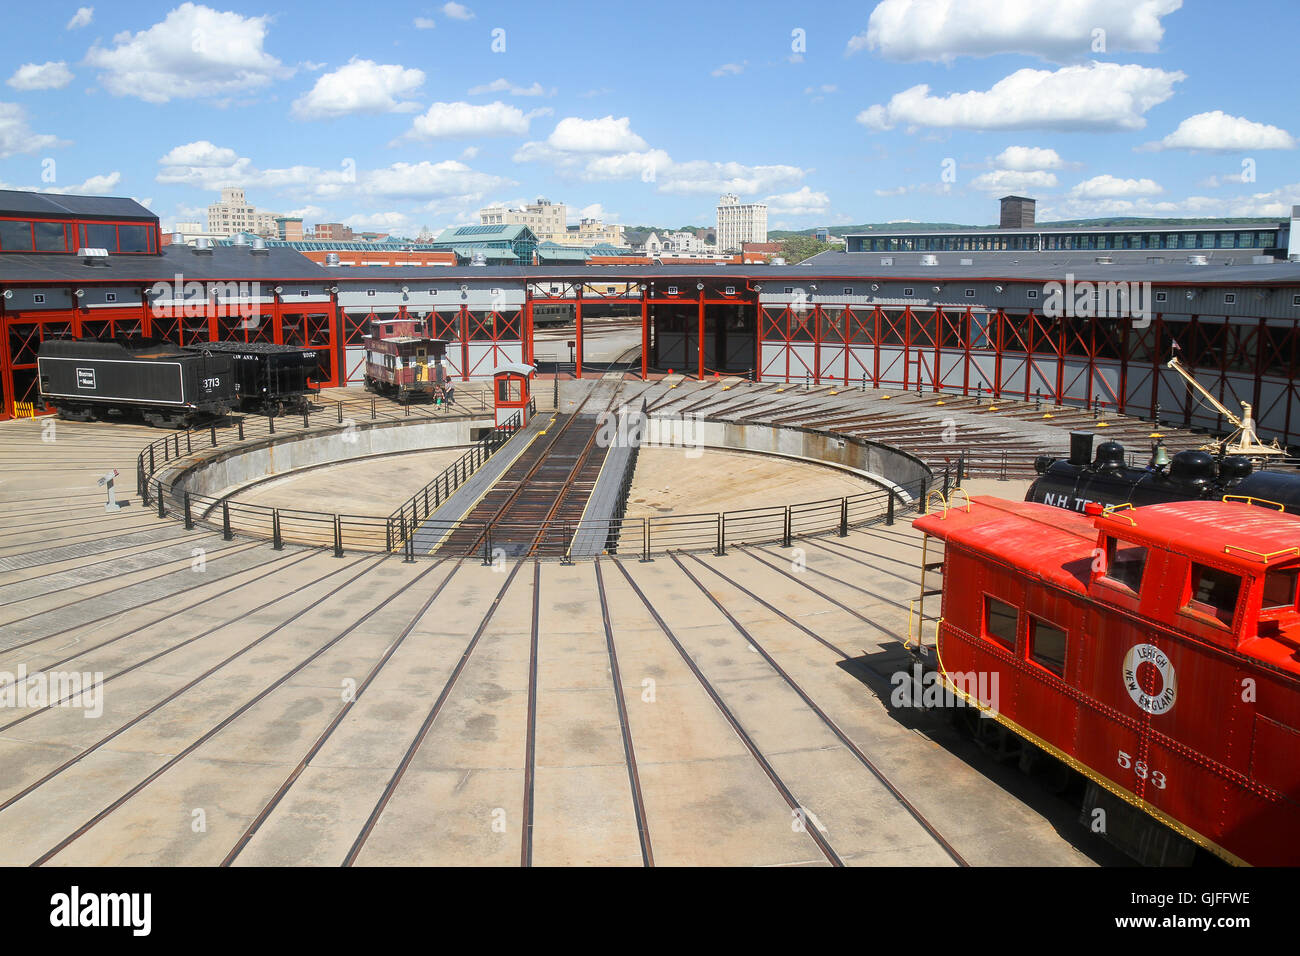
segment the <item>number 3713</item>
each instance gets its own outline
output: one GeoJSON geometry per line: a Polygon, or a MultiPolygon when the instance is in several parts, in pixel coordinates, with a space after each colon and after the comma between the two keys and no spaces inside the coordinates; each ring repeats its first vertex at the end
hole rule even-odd
{"type": "Polygon", "coordinates": [[[1117,755],[1117,761],[1120,767],[1126,769],[1132,769],[1137,777],[1142,780],[1149,780],[1156,789],[1167,789],[1167,779],[1164,773],[1160,771],[1151,770],[1144,761],[1134,761],[1130,755],[1121,750],[1117,755]]]}

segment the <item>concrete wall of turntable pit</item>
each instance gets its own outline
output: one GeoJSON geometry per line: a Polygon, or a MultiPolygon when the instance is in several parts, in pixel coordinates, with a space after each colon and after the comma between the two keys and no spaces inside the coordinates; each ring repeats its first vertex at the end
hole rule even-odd
{"type": "MultiPolygon", "coordinates": [[[[342,429],[285,433],[230,447],[219,447],[198,452],[181,468],[160,475],[165,484],[172,484],[176,493],[187,490],[193,494],[216,497],[227,489],[265,478],[315,466],[342,463],[363,458],[472,444],[472,430],[492,427],[493,419],[463,419],[412,424],[397,422],[359,422],[349,434],[342,429]]],[[[329,512],[328,502],[304,502],[302,508],[329,512]]]]}
{"type": "Polygon", "coordinates": [[[688,420],[665,417],[651,417],[647,423],[645,441],[647,445],[677,446],[698,444],[704,447],[778,456],[839,468],[876,481],[892,485],[908,498],[915,496],[923,481],[931,488],[934,479],[930,470],[921,460],[903,451],[881,444],[847,436],[838,436],[810,429],[703,419],[688,420]]]}

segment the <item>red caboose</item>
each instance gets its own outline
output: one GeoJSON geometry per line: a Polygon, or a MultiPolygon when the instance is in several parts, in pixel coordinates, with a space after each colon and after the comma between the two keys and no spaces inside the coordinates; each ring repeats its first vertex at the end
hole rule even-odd
{"type": "MultiPolygon", "coordinates": [[[[957,698],[984,710],[1005,728],[1089,777],[1095,799],[1083,809],[1107,808],[1106,838],[1151,861],[1171,854],[1153,846],[1169,836],[1153,819],[1233,864],[1292,865],[1300,862],[1300,650],[1300,517],[1232,502],[1191,501],[1073,515],[1045,505],[980,497],[913,522],[926,536],[927,562],[939,538],[944,544],[941,615],[937,625],[937,646],[919,648],[957,698]]],[[[933,586],[923,573],[922,595],[933,586]]]]}
{"type": "Polygon", "coordinates": [[[448,392],[448,378],[444,363],[447,341],[429,337],[425,321],[417,318],[405,317],[388,320],[371,320],[369,334],[362,339],[366,350],[365,386],[368,390],[396,396],[400,401],[409,402],[415,395],[445,400],[448,392]]]}

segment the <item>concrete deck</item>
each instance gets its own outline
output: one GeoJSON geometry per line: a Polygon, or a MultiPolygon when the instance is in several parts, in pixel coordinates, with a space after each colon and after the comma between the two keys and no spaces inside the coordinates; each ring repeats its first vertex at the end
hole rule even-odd
{"type": "MultiPolygon", "coordinates": [[[[425,864],[560,865],[822,865],[834,858],[849,864],[949,864],[953,861],[872,775],[834,728],[895,784],[968,862],[977,865],[1087,865],[1117,858],[1076,824],[1077,808],[1014,769],[991,763],[937,716],[889,707],[889,674],[901,666],[907,597],[917,589],[918,538],[906,523],[795,543],[807,569],[795,572],[794,553],[775,547],[732,548],[726,557],[660,556],[645,565],[627,557],[574,564],[439,562],[286,547],[192,530],[133,505],[107,515],[98,474],[117,467],[123,498],[132,494],[135,452],[160,433],[143,427],[58,422],[50,443],[41,420],[0,423],[0,672],[102,674],[102,708],[0,705],[0,863],[12,865],[425,864]],[[628,752],[634,757],[642,800],[633,800],[628,752]],[[792,809],[763,764],[798,802],[792,809]]],[[[713,476],[720,488],[732,478],[724,467],[713,476]]]]}

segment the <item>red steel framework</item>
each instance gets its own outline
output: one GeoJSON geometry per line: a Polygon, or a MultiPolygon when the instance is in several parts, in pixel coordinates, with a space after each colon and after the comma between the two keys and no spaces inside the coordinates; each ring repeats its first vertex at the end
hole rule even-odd
{"type": "MultiPolygon", "coordinates": [[[[461,379],[489,374],[519,342],[523,362],[535,363],[533,303],[574,305],[577,326],[577,375],[582,376],[583,303],[623,303],[639,308],[642,325],[642,378],[647,376],[652,306],[674,306],[694,312],[697,353],[690,374],[706,378],[704,339],[706,306],[745,306],[757,309],[755,379],[845,383],[987,395],[1064,404],[1100,403],[1117,412],[1152,417],[1160,405],[1162,418],[1215,428],[1223,424],[1215,413],[1200,406],[1187,388],[1161,371],[1177,344],[1181,359],[1230,409],[1247,400],[1266,431],[1290,443],[1300,438],[1300,319],[1237,318],[1202,314],[1173,318],[1157,313],[1145,327],[1128,320],[1050,318],[1034,312],[943,307],[760,304],[752,286],[725,295],[719,282],[696,283],[681,278],[679,294],[669,294],[670,276],[649,283],[638,279],[528,280],[523,304],[498,311],[473,309],[431,310],[436,337],[448,339],[461,379]]],[[[71,336],[154,335],[182,344],[207,340],[263,341],[326,347],[334,357],[331,385],[346,384],[352,370],[345,368],[347,346],[360,346],[371,317],[407,315],[406,307],[381,312],[339,308],[336,299],[310,303],[263,302],[249,319],[229,317],[230,306],[211,300],[196,317],[150,303],[145,305],[16,311],[0,300],[0,418],[13,417],[15,401],[32,401],[36,392],[36,351],[43,338],[71,336]]]]}
{"type": "Polygon", "coordinates": [[[39,396],[35,361],[41,341],[52,338],[158,337],[182,346],[205,341],[273,342],[277,344],[312,346],[329,350],[335,357],[331,378],[320,383],[325,386],[338,386],[342,352],[335,333],[338,323],[334,301],[286,304],[279,299],[253,307],[251,316],[230,315],[232,310],[244,308],[211,300],[179,306],[151,305],[143,295],[144,304],[110,307],[15,311],[6,310],[0,299],[0,385],[0,420],[14,417],[14,402],[31,402],[39,396]]]}

